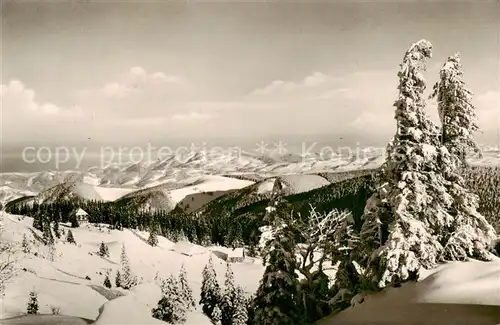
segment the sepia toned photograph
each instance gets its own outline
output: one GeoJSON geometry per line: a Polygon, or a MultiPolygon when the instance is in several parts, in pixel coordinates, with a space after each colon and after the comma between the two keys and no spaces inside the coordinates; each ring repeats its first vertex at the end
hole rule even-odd
{"type": "Polygon", "coordinates": [[[0,0],[0,325],[317,325],[500,325],[500,0],[0,0]]]}

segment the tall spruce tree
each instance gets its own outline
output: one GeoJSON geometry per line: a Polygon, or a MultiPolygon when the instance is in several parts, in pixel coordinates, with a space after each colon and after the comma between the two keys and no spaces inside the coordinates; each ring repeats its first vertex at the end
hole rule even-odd
{"type": "Polygon", "coordinates": [[[440,79],[434,86],[430,98],[436,98],[438,105],[438,111],[441,123],[441,143],[448,149],[449,153],[459,157],[464,164],[466,163],[465,158],[470,151],[479,152],[481,151],[473,136],[474,132],[478,131],[477,118],[474,106],[472,102],[473,92],[467,88],[463,79],[463,75],[462,66],[460,62],[460,52],[454,55],[449,57],[440,71],[440,79]]]}
{"type": "Polygon", "coordinates": [[[224,286],[224,290],[223,294],[221,298],[221,307],[220,305],[221,313],[221,325],[231,325],[235,311],[235,301],[236,289],[235,285],[234,274],[229,263],[227,263],[226,270],[224,286]]]}
{"type": "Polygon", "coordinates": [[[149,236],[147,240],[147,242],[150,246],[155,247],[158,245],[157,231],[155,226],[151,226],[151,228],[149,236]]]}
{"type": "Polygon", "coordinates": [[[53,226],[53,230],[54,236],[58,239],[60,239],[61,235],[59,226],[59,222],[57,221],[55,221],[53,226]]]}
{"type": "Polygon", "coordinates": [[[46,221],[43,228],[43,238],[45,242],[46,245],[50,245],[54,244],[54,237],[51,230],[50,223],[47,221],[46,221]]]}
{"type": "Polygon", "coordinates": [[[397,132],[387,148],[387,156],[382,168],[382,184],[373,196],[369,199],[365,208],[365,221],[362,228],[361,239],[367,249],[365,253],[369,258],[367,262],[368,268],[366,274],[381,287],[410,279],[416,279],[421,268],[434,267],[443,251],[443,244],[447,231],[454,221],[454,217],[448,211],[454,200],[447,190],[449,183],[444,176],[445,163],[451,159],[445,147],[441,145],[438,128],[428,117],[425,112],[425,101],[423,97],[426,84],[421,72],[425,70],[425,61],[432,56],[432,46],[427,40],[421,40],[411,46],[404,56],[399,73],[399,96],[395,103],[396,110],[397,132]]]}
{"type": "Polygon", "coordinates": [[[120,259],[121,272],[120,273],[120,284],[121,288],[125,289],[129,289],[137,285],[137,279],[131,270],[130,263],[128,256],[126,252],[125,246],[123,243],[122,247],[120,259]]]}
{"type": "Polygon", "coordinates": [[[30,291],[29,295],[29,299],[27,305],[27,314],[33,315],[38,314],[38,310],[39,310],[37,293],[33,290],[34,291],[30,291]]]}
{"type": "Polygon", "coordinates": [[[479,197],[467,189],[463,176],[463,167],[467,166],[466,157],[470,151],[479,152],[479,148],[472,134],[479,129],[476,123],[475,107],[472,103],[472,91],[467,88],[463,79],[462,67],[459,53],[449,57],[440,72],[440,79],[435,85],[431,98],[436,98],[438,102],[438,109],[442,125],[442,143],[451,155],[448,161],[444,161],[445,171],[445,178],[449,180],[448,191],[454,200],[449,212],[455,219],[443,238],[444,250],[442,258],[446,260],[463,260],[470,256],[488,261],[491,257],[490,249],[496,237],[494,229],[477,210],[479,205],[479,197]]]}
{"type": "Polygon", "coordinates": [[[302,305],[300,299],[301,295],[298,277],[295,272],[296,268],[296,261],[294,253],[295,242],[293,236],[287,227],[282,227],[270,241],[265,245],[269,247],[266,250],[268,264],[266,268],[253,302],[254,313],[252,322],[255,324],[264,325],[278,324],[283,325],[294,325],[303,324],[302,305]]]}
{"type": "Polygon", "coordinates": [[[220,310],[218,306],[220,304],[221,296],[220,288],[216,277],[216,273],[214,269],[212,258],[210,257],[208,264],[204,268],[202,275],[201,298],[199,304],[202,305],[202,312],[214,322],[216,315],[213,313],[216,308],[220,310]]]}
{"type": "Polygon", "coordinates": [[[234,299],[233,304],[233,317],[231,321],[231,325],[243,325],[247,324],[248,320],[247,301],[244,292],[242,288],[238,286],[235,291],[234,299]]]}
{"type": "Polygon", "coordinates": [[[189,285],[187,279],[187,272],[183,264],[181,267],[178,279],[179,293],[179,294],[186,305],[186,310],[191,310],[195,308],[196,304],[194,299],[192,290],[189,285]]]}

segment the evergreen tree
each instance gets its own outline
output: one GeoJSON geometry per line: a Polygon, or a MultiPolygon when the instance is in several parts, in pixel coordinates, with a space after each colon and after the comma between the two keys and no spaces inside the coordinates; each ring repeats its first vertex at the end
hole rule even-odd
{"type": "Polygon", "coordinates": [[[497,236],[494,229],[477,210],[479,205],[479,198],[468,189],[462,176],[463,172],[462,168],[467,165],[466,156],[470,150],[480,152],[479,148],[472,134],[479,129],[476,122],[475,108],[472,103],[472,91],[466,88],[465,83],[462,78],[463,73],[459,53],[449,57],[440,72],[440,81],[435,85],[432,97],[436,97],[438,101],[438,108],[442,126],[442,142],[451,155],[448,160],[443,162],[445,169],[445,177],[449,182],[448,191],[454,201],[449,211],[454,219],[447,232],[441,236],[444,247],[442,258],[446,260],[464,260],[469,257],[479,258],[488,261],[491,257],[492,244],[497,236]]]}
{"type": "Polygon", "coordinates": [[[71,227],[74,228],[78,228],[79,226],[79,224],[76,213],[74,212],[72,212],[70,217],[71,227]]]}
{"type": "Polygon", "coordinates": [[[213,266],[213,262],[210,256],[209,262],[204,268],[202,274],[203,278],[202,281],[201,294],[201,298],[199,303],[202,307],[203,313],[213,321],[216,316],[214,313],[215,308],[219,309],[220,314],[220,308],[218,308],[220,301],[220,288],[216,278],[216,273],[213,266]]]}
{"type": "Polygon", "coordinates": [[[29,296],[29,300],[27,306],[27,314],[34,315],[34,314],[38,314],[38,310],[39,310],[37,294],[35,291],[30,291],[29,296]]]}
{"type": "Polygon", "coordinates": [[[44,227],[43,226],[42,217],[40,215],[36,215],[34,216],[33,217],[33,225],[32,223],[33,228],[37,229],[43,232],[44,227]]]}
{"type": "Polygon", "coordinates": [[[462,66],[460,62],[460,53],[454,55],[449,57],[440,72],[440,79],[435,85],[430,98],[436,98],[438,103],[438,110],[441,123],[441,141],[451,154],[460,158],[465,165],[466,161],[465,158],[469,151],[480,152],[480,149],[473,136],[474,132],[478,131],[477,118],[472,100],[473,92],[467,88],[463,79],[463,75],[462,66]]]}
{"type": "Polygon", "coordinates": [[[187,273],[183,263],[181,267],[178,280],[179,290],[179,294],[180,294],[183,301],[185,302],[186,306],[186,310],[190,310],[195,309],[196,305],[193,295],[192,290],[189,286],[187,279],[187,273]]]}
{"type": "Polygon", "coordinates": [[[23,252],[27,254],[30,253],[30,244],[27,238],[27,235],[25,234],[23,234],[22,244],[22,248],[23,252]]]}
{"type": "Polygon", "coordinates": [[[152,310],[152,317],[159,319],[168,323],[175,324],[183,324],[186,320],[186,305],[179,293],[180,288],[178,282],[175,277],[171,276],[165,280],[162,285],[162,297],[158,303],[158,306],[152,310]]]}
{"type": "Polygon", "coordinates": [[[446,190],[447,183],[442,174],[442,161],[446,160],[447,151],[440,144],[438,127],[424,114],[425,102],[423,95],[426,85],[421,73],[425,68],[425,60],[432,56],[432,46],[428,41],[422,40],[411,46],[405,55],[399,74],[399,97],[395,104],[396,109],[397,133],[387,147],[387,158],[382,167],[382,185],[368,201],[365,210],[365,220],[361,234],[363,243],[367,248],[364,255],[368,256],[366,275],[381,288],[392,282],[395,283],[417,278],[420,268],[434,267],[442,251],[442,246],[437,235],[444,232],[447,227],[451,225],[453,218],[447,211],[453,200],[446,190]]]}
{"type": "Polygon", "coordinates": [[[73,236],[73,234],[71,230],[68,230],[67,234],[66,241],[71,244],[75,244],[76,246],[76,242],[73,236]]]}
{"type": "Polygon", "coordinates": [[[296,268],[296,262],[294,252],[295,243],[293,237],[290,233],[289,229],[285,226],[280,229],[273,238],[266,243],[266,259],[268,263],[253,302],[254,306],[254,316],[253,323],[261,325],[281,324],[286,325],[295,325],[303,323],[300,298],[300,284],[297,276],[295,272],[296,268]]]}
{"type": "Polygon", "coordinates": [[[243,325],[247,324],[248,318],[247,303],[247,299],[246,299],[242,288],[238,286],[235,291],[233,305],[233,315],[230,325],[243,325]]]}
{"type": "Polygon", "coordinates": [[[126,253],[125,246],[123,243],[122,247],[121,256],[120,262],[121,261],[121,272],[120,284],[123,289],[129,289],[137,285],[137,279],[133,273],[132,273],[129,260],[127,255],[126,253]]]}
{"type": "Polygon", "coordinates": [[[101,257],[109,257],[109,249],[107,245],[102,241],[99,248],[98,255],[101,257]]]}
{"type": "Polygon", "coordinates": [[[106,288],[111,288],[112,286],[111,282],[109,278],[109,275],[107,274],[106,273],[105,278],[103,284],[106,288]]]}
{"type": "Polygon", "coordinates": [[[58,240],[61,236],[59,225],[59,222],[57,221],[54,222],[53,231],[54,235],[58,240]]]}
{"type": "Polygon", "coordinates": [[[151,229],[147,242],[150,246],[154,247],[158,245],[158,240],[156,231],[155,227],[151,227],[151,229]]]}
{"type": "Polygon", "coordinates": [[[43,229],[43,240],[44,240],[46,245],[50,245],[54,243],[54,239],[50,225],[51,224],[47,221],[44,226],[43,229]]]}
{"type": "Polygon", "coordinates": [[[234,306],[236,295],[236,289],[234,281],[234,274],[229,263],[227,263],[227,267],[225,277],[224,292],[221,298],[221,308],[220,306],[222,316],[221,319],[221,325],[231,325],[233,318],[235,310],[235,304],[234,306]]]}
{"type": "Polygon", "coordinates": [[[115,278],[115,284],[117,288],[120,288],[121,286],[121,275],[119,270],[117,270],[115,278]]]}

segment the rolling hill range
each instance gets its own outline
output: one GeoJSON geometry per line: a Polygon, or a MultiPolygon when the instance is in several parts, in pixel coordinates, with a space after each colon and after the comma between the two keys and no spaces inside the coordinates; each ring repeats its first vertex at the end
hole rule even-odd
{"type": "MultiPolygon", "coordinates": [[[[48,203],[68,199],[102,201],[139,211],[153,211],[157,210],[170,211],[175,214],[203,215],[210,219],[222,211],[229,212],[236,218],[244,216],[261,216],[268,202],[272,189],[279,183],[281,195],[294,206],[294,210],[305,214],[311,205],[322,211],[334,208],[347,208],[353,211],[356,217],[360,217],[364,203],[374,185],[372,177],[376,169],[359,169],[360,161],[352,162],[343,167],[325,168],[325,162],[315,162],[323,165],[321,172],[306,172],[304,166],[309,164],[301,162],[301,172],[291,173],[297,166],[297,162],[282,163],[275,159],[267,158],[267,164],[257,162],[257,158],[253,157],[246,162],[245,172],[230,172],[226,169],[219,174],[225,176],[208,175],[206,170],[182,168],[178,169],[180,163],[169,160],[159,161],[147,166],[140,164],[129,165],[123,168],[109,167],[99,171],[95,169],[85,172],[47,172],[35,174],[10,173],[1,175],[0,197],[11,206],[35,201],[48,203]],[[134,185],[119,186],[115,180],[125,175],[138,175],[146,172],[134,185]],[[276,170],[289,172],[275,176],[276,170]],[[114,169],[116,175],[121,176],[110,178],[114,169]],[[44,183],[47,188],[38,190],[44,183]],[[149,184],[140,188],[138,184],[149,184]],[[157,178],[160,173],[164,178],[157,178]],[[161,180],[161,184],[153,185],[161,180]]],[[[480,209],[498,229],[500,225],[500,168],[490,162],[497,161],[496,154],[486,152],[483,158],[472,161],[474,165],[465,174],[468,184],[480,197],[480,209]]],[[[200,167],[200,157],[194,156],[186,160],[187,166],[200,167]]]]}

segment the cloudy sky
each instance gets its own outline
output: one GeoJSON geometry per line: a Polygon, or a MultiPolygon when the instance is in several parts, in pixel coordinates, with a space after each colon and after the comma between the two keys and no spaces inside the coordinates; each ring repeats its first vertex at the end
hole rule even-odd
{"type": "MultiPolygon", "coordinates": [[[[483,134],[478,136],[482,142],[495,143],[500,122],[500,1],[378,2],[271,2],[245,1],[225,2],[103,1],[45,2],[3,0],[2,5],[2,63],[1,67],[2,145],[47,141],[142,142],[174,139],[247,138],[321,135],[384,144],[394,131],[393,102],[396,97],[397,69],[405,50],[415,41],[425,37],[434,44],[434,56],[425,75],[430,89],[445,58],[457,51],[461,52],[467,83],[474,92],[483,134]]],[[[428,105],[429,114],[435,116],[435,106],[428,105]]]]}

